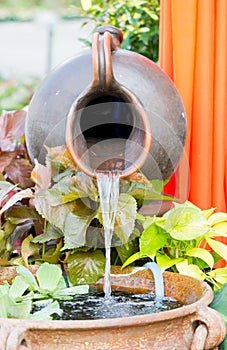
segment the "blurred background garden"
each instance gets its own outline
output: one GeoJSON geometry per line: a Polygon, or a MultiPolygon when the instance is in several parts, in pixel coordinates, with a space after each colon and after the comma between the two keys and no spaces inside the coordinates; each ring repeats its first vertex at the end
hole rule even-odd
{"type": "Polygon", "coordinates": [[[142,54],[157,62],[158,58],[159,24],[160,0],[99,0],[95,1],[85,0],[0,0],[0,45],[1,49],[0,64],[0,114],[5,110],[15,110],[23,108],[29,103],[34,91],[42,80],[57,66],[69,58],[86,50],[91,44],[92,33],[96,27],[107,23],[120,27],[124,34],[124,41],[121,48],[129,49],[142,54]]]}

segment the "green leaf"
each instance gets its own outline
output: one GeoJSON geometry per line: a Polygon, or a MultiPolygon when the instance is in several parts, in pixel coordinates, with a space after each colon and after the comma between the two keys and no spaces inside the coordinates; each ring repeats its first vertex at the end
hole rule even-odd
{"type": "Polygon", "coordinates": [[[26,281],[19,276],[16,276],[13,281],[12,285],[10,286],[9,293],[10,298],[15,300],[16,301],[21,298],[27,289],[28,289],[29,285],[26,281]]]}
{"type": "Polygon", "coordinates": [[[24,205],[15,205],[7,211],[5,216],[7,220],[9,220],[12,224],[16,224],[17,225],[23,223],[28,220],[40,220],[41,218],[40,216],[35,209],[24,205]]]}
{"type": "Polygon", "coordinates": [[[49,241],[52,240],[58,239],[62,237],[63,235],[62,231],[50,224],[48,224],[46,229],[43,233],[39,235],[34,238],[33,238],[32,242],[35,243],[44,243],[49,241]]]}
{"type": "Polygon", "coordinates": [[[39,287],[39,291],[42,293],[48,293],[48,292],[52,293],[55,291],[62,276],[62,272],[60,268],[54,264],[50,264],[45,262],[39,268],[36,273],[37,280],[38,280],[39,287]]]}
{"type": "Polygon", "coordinates": [[[200,280],[204,280],[206,278],[206,274],[200,269],[199,268],[197,265],[190,264],[189,265],[187,260],[185,260],[177,264],[176,265],[177,269],[179,273],[185,275],[190,276],[196,278],[200,280]]]}
{"type": "Polygon", "coordinates": [[[208,266],[212,269],[214,265],[214,259],[211,253],[205,249],[199,248],[191,248],[186,251],[186,255],[189,256],[199,258],[206,262],[208,266]]]}
{"type": "Polygon", "coordinates": [[[29,285],[29,289],[32,290],[37,290],[38,286],[38,285],[34,276],[29,270],[29,269],[21,265],[16,268],[17,273],[21,275],[20,276],[24,278],[24,279],[29,285]]]}
{"type": "Polygon", "coordinates": [[[165,245],[168,236],[164,230],[163,230],[155,224],[152,224],[144,230],[140,238],[140,253],[143,255],[151,256],[153,254],[165,245]]]}
{"type": "Polygon", "coordinates": [[[28,259],[30,256],[34,256],[39,254],[39,246],[36,244],[32,243],[33,237],[31,233],[30,235],[25,238],[22,242],[21,247],[21,254],[23,258],[26,265],[26,266],[30,265],[28,263],[28,259]]]}
{"type": "Polygon", "coordinates": [[[98,279],[104,275],[105,267],[105,257],[101,250],[97,250],[90,252],[77,252],[69,256],[68,260],[69,278],[73,285],[79,285],[87,283],[88,284],[96,282],[98,279]]]}
{"type": "Polygon", "coordinates": [[[135,225],[135,221],[137,208],[137,204],[135,199],[131,196],[130,195],[121,193],[119,197],[117,210],[115,219],[114,230],[115,235],[119,238],[120,238],[121,242],[125,244],[128,240],[132,232],[135,225]]]}
{"type": "Polygon", "coordinates": [[[169,256],[162,254],[156,253],[156,257],[157,263],[163,271],[183,261],[185,259],[181,258],[175,258],[171,259],[169,256]]]}
{"type": "Polygon", "coordinates": [[[180,207],[171,209],[167,217],[166,222],[164,227],[166,231],[170,234],[172,238],[179,240],[191,240],[202,236],[209,230],[208,223],[201,211],[195,208],[191,207],[180,207]]]}
{"type": "Polygon", "coordinates": [[[55,264],[59,263],[60,259],[61,252],[62,246],[62,241],[58,241],[60,242],[56,245],[56,248],[50,249],[46,252],[48,253],[42,255],[42,260],[51,264],[55,264]]]}
{"type": "Polygon", "coordinates": [[[6,294],[2,294],[4,295],[0,295],[0,318],[7,318],[8,316],[8,308],[10,303],[10,299],[8,295],[6,294]]]}
{"type": "Polygon", "coordinates": [[[220,269],[215,269],[209,272],[208,271],[208,275],[215,279],[218,283],[225,284],[227,283],[227,268],[218,268],[220,269]]]}
{"type": "Polygon", "coordinates": [[[52,316],[50,315],[56,314],[60,316],[61,316],[63,312],[60,308],[59,304],[57,301],[53,301],[53,302],[47,305],[47,306],[40,310],[31,314],[29,318],[33,320],[52,320],[52,316]]]}
{"type": "Polygon", "coordinates": [[[130,241],[126,244],[120,246],[116,246],[116,249],[119,257],[122,263],[123,263],[134,253],[137,244],[135,240],[131,240],[133,241],[130,241]]]}
{"type": "Polygon", "coordinates": [[[148,257],[146,254],[141,254],[141,252],[136,252],[136,253],[132,255],[126,260],[122,266],[122,268],[123,268],[133,263],[137,260],[148,257]]]}
{"type": "Polygon", "coordinates": [[[8,311],[7,313],[9,318],[26,319],[28,318],[31,311],[32,305],[32,299],[21,302],[15,303],[12,302],[8,307],[8,311]]]}
{"type": "Polygon", "coordinates": [[[92,220],[94,218],[95,214],[94,212],[86,209],[86,210],[74,213],[68,213],[65,219],[64,228],[63,226],[64,238],[64,245],[63,249],[70,249],[78,247],[85,245],[87,228],[92,220]]]}
{"type": "Polygon", "coordinates": [[[227,213],[223,212],[217,212],[213,214],[209,217],[208,221],[211,226],[215,225],[215,224],[227,221],[227,213]]]}
{"type": "Polygon", "coordinates": [[[215,240],[208,238],[206,240],[210,247],[224,259],[227,261],[227,245],[224,244],[215,240]]]}
{"type": "Polygon", "coordinates": [[[44,218],[51,224],[63,231],[64,226],[66,217],[68,213],[73,211],[74,209],[74,203],[68,203],[56,206],[52,206],[53,197],[54,196],[46,191],[44,194],[36,194],[34,201],[36,209],[43,218],[44,218]]]}
{"type": "Polygon", "coordinates": [[[215,232],[215,235],[218,236],[222,236],[227,237],[227,221],[223,222],[216,223],[213,227],[212,227],[215,232]]]}
{"type": "Polygon", "coordinates": [[[79,294],[88,294],[89,290],[89,286],[87,285],[82,285],[78,286],[75,286],[63,289],[56,290],[53,294],[53,298],[56,298],[61,300],[70,299],[67,297],[73,296],[79,294]]]}

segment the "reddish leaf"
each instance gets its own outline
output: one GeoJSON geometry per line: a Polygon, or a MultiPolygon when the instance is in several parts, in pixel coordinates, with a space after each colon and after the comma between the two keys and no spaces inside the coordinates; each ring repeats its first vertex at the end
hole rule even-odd
{"type": "Polygon", "coordinates": [[[17,157],[18,153],[18,151],[13,151],[15,152],[0,152],[0,172],[4,172],[6,167],[10,165],[11,161],[17,157]]]}
{"type": "Polygon", "coordinates": [[[17,143],[21,138],[24,134],[25,130],[25,124],[26,112],[23,110],[19,110],[17,111],[4,111],[1,117],[0,118],[0,149],[5,152],[14,151],[17,147],[17,143]]]}
{"type": "Polygon", "coordinates": [[[29,161],[27,159],[19,158],[11,161],[11,162],[5,169],[5,171],[8,177],[14,184],[18,184],[21,188],[27,188],[33,186],[33,183],[30,178],[31,176],[31,172],[33,168],[29,161]]]}
{"type": "Polygon", "coordinates": [[[20,191],[13,195],[1,209],[0,211],[0,215],[7,210],[12,206],[18,202],[25,198],[31,198],[33,197],[33,193],[32,193],[31,189],[27,189],[20,191]]]}

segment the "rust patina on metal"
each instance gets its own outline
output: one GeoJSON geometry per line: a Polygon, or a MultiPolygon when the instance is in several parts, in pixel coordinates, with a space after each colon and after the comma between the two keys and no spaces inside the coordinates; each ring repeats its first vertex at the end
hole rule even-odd
{"type": "MultiPolygon", "coordinates": [[[[164,272],[165,295],[178,300],[185,305],[177,309],[151,314],[127,317],[123,318],[75,321],[38,321],[7,319],[0,319],[0,350],[20,350],[24,349],[37,350],[78,350],[99,349],[116,350],[136,350],[140,349],[155,350],[192,350],[213,349],[219,345],[224,339],[226,332],[224,321],[217,312],[208,306],[213,298],[213,292],[208,284],[190,277],[172,273],[164,272]],[[23,340],[25,345],[21,345],[23,340]]],[[[111,281],[112,289],[140,293],[154,291],[154,282],[152,272],[143,268],[127,268],[123,270],[119,267],[112,267],[111,281]]],[[[0,269],[0,280],[9,280],[14,277],[16,273],[14,267],[0,269]]],[[[104,280],[100,279],[96,284],[102,288],[104,280]]]]}

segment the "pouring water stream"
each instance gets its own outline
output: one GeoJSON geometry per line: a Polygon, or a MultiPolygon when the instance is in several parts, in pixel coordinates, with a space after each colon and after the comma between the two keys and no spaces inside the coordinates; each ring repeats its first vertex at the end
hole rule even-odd
{"type": "MultiPolygon", "coordinates": [[[[104,290],[105,298],[107,299],[111,297],[110,269],[111,269],[111,246],[112,238],[114,230],[114,226],[118,204],[119,194],[119,185],[120,173],[116,171],[117,172],[97,173],[97,179],[98,189],[100,197],[100,207],[101,207],[105,241],[105,250],[106,260],[104,282],[104,290]]],[[[157,299],[162,299],[164,296],[164,286],[162,272],[159,266],[154,262],[149,262],[144,265],[144,267],[149,269],[153,274],[155,285],[155,294],[157,299]]]]}

